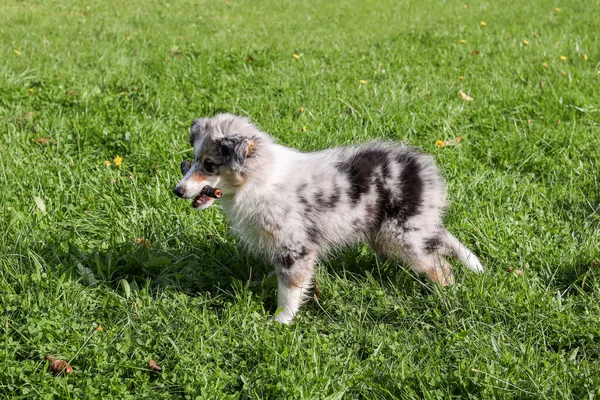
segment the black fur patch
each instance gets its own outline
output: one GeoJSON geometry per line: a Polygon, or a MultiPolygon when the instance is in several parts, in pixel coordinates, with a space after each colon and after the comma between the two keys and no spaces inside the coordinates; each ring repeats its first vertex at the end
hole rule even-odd
{"type": "Polygon", "coordinates": [[[395,220],[401,227],[411,217],[415,215],[419,212],[422,198],[423,187],[423,183],[419,173],[420,169],[416,155],[405,152],[396,155],[396,162],[401,166],[401,172],[397,184],[401,187],[401,192],[400,196],[393,196],[390,190],[386,188],[386,179],[382,171],[382,175],[374,178],[378,193],[377,201],[375,207],[371,207],[370,214],[376,214],[370,227],[376,229],[380,227],[384,220],[395,220]]]}
{"type": "Polygon", "coordinates": [[[317,225],[318,224],[312,224],[307,227],[306,233],[308,237],[309,240],[313,243],[319,243],[321,240],[321,232],[317,225]]]}
{"type": "Polygon", "coordinates": [[[190,136],[189,141],[191,146],[193,147],[196,140],[199,136],[203,134],[207,127],[207,122],[204,118],[200,118],[193,121],[190,127],[190,136]]]}
{"type": "Polygon", "coordinates": [[[240,171],[244,165],[248,152],[249,144],[249,140],[236,135],[231,135],[224,137],[217,142],[218,147],[221,154],[226,163],[231,169],[233,171],[240,171]]]}
{"type": "Polygon", "coordinates": [[[354,204],[357,203],[362,195],[368,192],[372,184],[372,179],[373,175],[377,169],[377,167],[381,167],[381,174],[385,180],[389,178],[390,172],[388,162],[388,156],[389,152],[381,149],[367,149],[360,151],[347,161],[341,162],[336,165],[337,169],[347,175],[350,182],[350,188],[348,194],[354,204]]]}
{"type": "Polygon", "coordinates": [[[296,261],[301,259],[305,257],[308,253],[308,249],[304,246],[300,246],[299,249],[292,249],[286,246],[285,246],[276,252],[273,259],[274,263],[288,269],[292,267],[296,261]]]}
{"type": "Polygon", "coordinates": [[[436,236],[436,237],[429,238],[425,240],[424,244],[423,249],[426,254],[432,254],[438,251],[442,244],[440,238],[436,236]]]}
{"type": "Polygon", "coordinates": [[[403,223],[409,218],[415,215],[419,212],[422,200],[423,188],[423,182],[420,173],[421,168],[416,157],[410,154],[405,160],[399,179],[402,190],[402,206],[398,214],[399,220],[403,223]]]}
{"type": "Polygon", "coordinates": [[[329,198],[325,203],[325,206],[329,208],[334,208],[337,204],[339,202],[340,198],[339,188],[338,187],[336,191],[334,187],[334,191],[329,198]]]}
{"type": "Polygon", "coordinates": [[[318,190],[313,194],[313,198],[315,202],[315,203],[319,204],[323,203],[324,199],[324,195],[322,191],[318,190]]]}
{"type": "Polygon", "coordinates": [[[296,189],[296,194],[300,203],[306,206],[309,204],[308,200],[306,196],[306,188],[308,187],[307,183],[301,183],[296,189]]]}
{"type": "Polygon", "coordinates": [[[298,200],[302,205],[307,206],[309,205],[309,203],[307,199],[307,198],[302,195],[301,194],[298,198],[298,200]]]}

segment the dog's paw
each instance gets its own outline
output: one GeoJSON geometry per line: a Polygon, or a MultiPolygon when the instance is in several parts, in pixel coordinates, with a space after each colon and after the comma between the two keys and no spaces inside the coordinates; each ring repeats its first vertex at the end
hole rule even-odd
{"type": "Polygon", "coordinates": [[[275,314],[274,318],[279,322],[287,325],[291,323],[294,317],[294,315],[288,310],[281,310],[275,314]]]}

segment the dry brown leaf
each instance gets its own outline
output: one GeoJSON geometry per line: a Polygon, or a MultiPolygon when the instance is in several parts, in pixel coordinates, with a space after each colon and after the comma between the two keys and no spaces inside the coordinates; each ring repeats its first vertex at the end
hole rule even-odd
{"type": "Polygon", "coordinates": [[[74,90],[69,90],[67,93],[67,95],[73,95],[77,92],[74,90]]]}
{"type": "Polygon", "coordinates": [[[34,116],[34,112],[33,111],[29,111],[31,112],[28,112],[19,117],[19,119],[23,119],[22,120],[30,118],[34,116]]]}
{"type": "Polygon", "coordinates": [[[319,287],[317,282],[315,280],[314,285],[314,292],[313,297],[314,295],[315,300],[319,300],[321,297],[321,291],[319,287]]]}
{"type": "Polygon", "coordinates": [[[462,136],[459,136],[454,139],[447,141],[444,142],[444,146],[451,146],[459,144],[462,140],[462,136]]]}
{"type": "Polygon", "coordinates": [[[50,370],[56,374],[61,373],[64,369],[65,373],[69,374],[73,372],[73,368],[64,360],[56,359],[50,356],[45,356],[45,358],[50,364],[50,370]]]}
{"type": "Polygon", "coordinates": [[[36,138],[32,139],[32,141],[37,142],[43,145],[51,144],[55,144],[57,142],[52,138],[45,138],[41,137],[43,138],[36,138]]]}
{"type": "Polygon", "coordinates": [[[162,370],[162,368],[152,359],[150,359],[149,362],[148,367],[152,370],[157,372],[161,372],[162,370]]]}
{"type": "Polygon", "coordinates": [[[142,239],[144,238],[136,238],[135,240],[136,242],[141,244],[144,245],[149,248],[152,247],[151,241],[150,243],[149,241],[142,239]]]}
{"type": "Polygon", "coordinates": [[[461,89],[458,94],[461,99],[465,101],[469,101],[470,102],[474,100],[474,99],[465,93],[464,93],[461,89]]]}
{"type": "Polygon", "coordinates": [[[514,269],[513,267],[509,267],[509,272],[513,272],[516,275],[522,275],[522,271],[518,269],[514,269]]]}
{"type": "Polygon", "coordinates": [[[473,49],[470,54],[473,55],[477,55],[481,53],[477,50],[475,49],[473,49]]]}

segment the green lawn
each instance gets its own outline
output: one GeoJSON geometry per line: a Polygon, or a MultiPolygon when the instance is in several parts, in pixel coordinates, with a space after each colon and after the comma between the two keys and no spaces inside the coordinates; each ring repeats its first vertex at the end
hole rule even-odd
{"type": "Polygon", "coordinates": [[[6,398],[231,398],[274,399],[433,398],[588,399],[600,397],[600,1],[440,1],[281,1],[159,1],[5,0],[0,7],[0,396],[6,398]],[[225,111],[246,115],[284,144],[310,151],[377,138],[405,141],[432,153],[448,181],[451,204],[446,219],[449,230],[478,254],[488,272],[478,277],[456,263],[456,285],[441,292],[405,268],[375,258],[365,245],[346,250],[321,262],[317,278],[322,296],[304,307],[293,324],[285,327],[272,320],[276,307],[276,283],[268,265],[240,250],[219,207],[199,213],[172,194],[182,159],[192,157],[186,132],[192,119],[225,111]],[[49,370],[46,354],[70,361],[75,373],[56,376],[49,370]],[[436,140],[446,141],[463,137],[457,146],[436,147],[436,140]],[[151,357],[164,369],[160,374],[147,368],[151,357]],[[459,90],[475,99],[471,103],[458,97],[459,90]]]}

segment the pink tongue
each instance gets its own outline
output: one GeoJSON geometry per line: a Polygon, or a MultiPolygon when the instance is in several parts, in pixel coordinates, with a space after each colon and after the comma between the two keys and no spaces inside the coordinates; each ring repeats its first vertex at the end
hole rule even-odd
{"type": "Polygon", "coordinates": [[[192,205],[196,207],[200,206],[204,204],[208,201],[208,196],[207,196],[203,194],[194,199],[192,205]]]}

